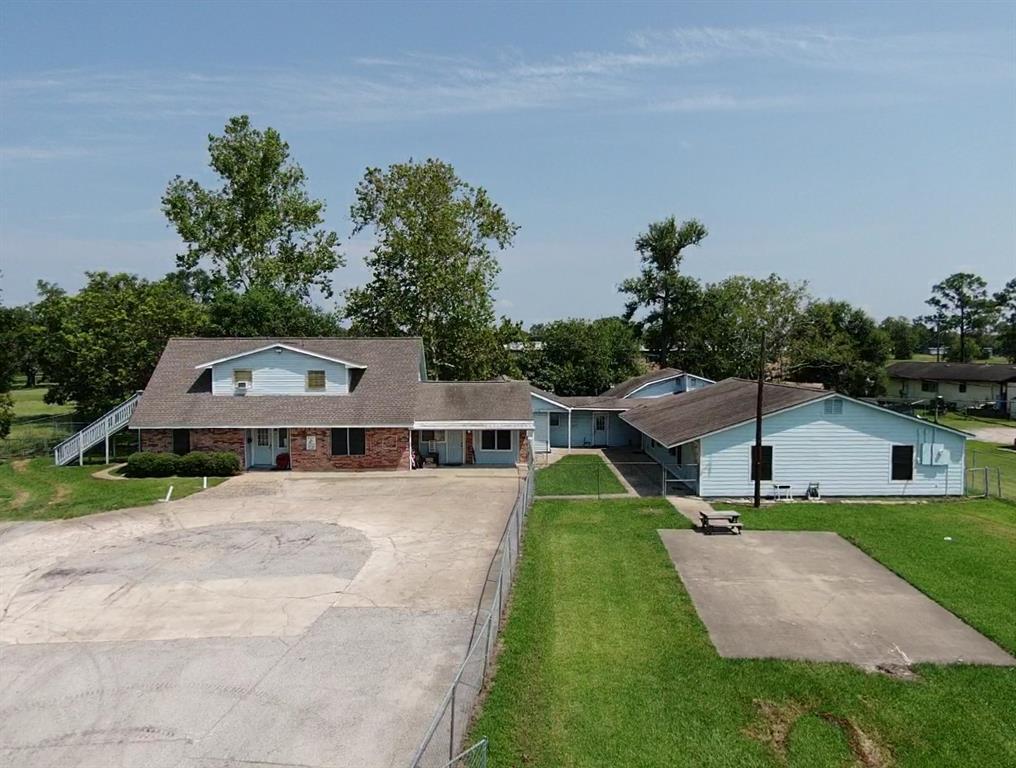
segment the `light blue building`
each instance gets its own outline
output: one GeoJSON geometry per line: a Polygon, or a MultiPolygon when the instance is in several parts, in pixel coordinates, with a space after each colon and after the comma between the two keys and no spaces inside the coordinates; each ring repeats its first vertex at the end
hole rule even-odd
{"type": "Polygon", "coordinates": [[[596,396],[559,396],[532,386],[531,399],[535,429],[534,448],[537,452],[547,452],[553,447],[567,448],[580,447],[641,447],[641,434],[621,418],[621,414],[640,403],[702,388],[714,382],[670,367],[632,378],[596,396]]]}

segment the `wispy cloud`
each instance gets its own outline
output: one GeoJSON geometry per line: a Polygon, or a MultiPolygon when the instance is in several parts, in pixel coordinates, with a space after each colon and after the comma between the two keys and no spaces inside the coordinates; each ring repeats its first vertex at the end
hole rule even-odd
{"type": "MultiPolygon", "coordinates": [[[[618,50],[581,51],[533,60],[517,50],[503,51],[484,59],[413,52],[351,60],[332,73],[277,69],[206,72],[152,71],[109,73],[84,70],[45,73],[0,82],[0,90],[8,110],[53,110],[159,120],[215,116],[237,112],[262,112],[321,126],[338,123],[420,120],[439,116],[553,109],[592,109],[618,111],[721,112],[807,108],[816,99],[828,108],[830,91],[863,104],[855,89],[876,86],[885,93],[887,78],[921,76],[939,86],[942,73],[963,70],[960,64],[979,63],[965,70],[980,77],[1010,72],[1003,53],[993,58],[994,47],[960,37],[923,37],[847,32],[807,27],[741,28],[692,27],[632,33],[618,50]],[[845,73],[883,75],[848,92],[818,86],[815,81],[845,73]]],[[[913,92],[913,81],[906,82],[906,93],[913,92]]]]}

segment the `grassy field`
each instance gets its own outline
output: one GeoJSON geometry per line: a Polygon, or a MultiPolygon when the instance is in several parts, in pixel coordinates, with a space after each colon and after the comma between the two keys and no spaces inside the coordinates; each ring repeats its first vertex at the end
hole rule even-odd
{"type": "MultiPolygon", "coordinates": [[[[969,432],[979,428],[990,427],[1008,427],[1016,429],[1016,421],[1004,418],[999,418],[979,416],[968,416],[954,412],[946,412],[938,415],[938,422],[943,425],[969,432]]],[[[921,413],[922,417],[929,421],[933,421],[933,415],[928,411],[927,413],[921,413]]]]}
{"type": "MultiPolygon", "coordinates": [[[[92,513],[154,503],[165,496],[170,484],[174,487],[173,498],[177,499],[201,490],[202,478],[154,478],[115,480],[98,479],[91,475],[99,468],[95,466],[55,467],[48,457],[0,463],[0,520],[39,520],[75,517],[92,513]]],[[[209,478],[209,485],[218,484],[222,480],[209,478]]]]}
{"type": "Polygon", "coordinates": [[[625,489],[613,472],[600,456],[592,454],[575,454],[564,458],[537,472],[535,486],[537,496],[556,495],[590,495],[624,493],[625,489]]]}
{"type": "MultiPolygon", "coordinates": [[[[689,525],[664,502],[647,500],[559,501],[537,501],[529,519],[526,546],[493,687],[471,733],[489,737],[493,766],[660,766],[810,768],[859,766],[925,768],[965,765],[1016,765],[1016,670],[998,668],[921,666],[918,681],[904,681],[838,664],[722,659],[716,653],[655,531],[689,525]]],[[[987,501],[905,508],[810,507],[799,515],[791,506],[749,515],[748,526],[840,528],[869,547],[873,554],[1016,651],[1016,616],[1010,600],[1014,587],[1011,565],[1016,554],[1016,508],[1003,502],[987,501]],[[953,547],[938,546],[945,532],[960,538],[953,547]]]]}
{"type": "MultiPolygon", "coordinates": [[[[999,471],[1001,482],[1001,493],[1004,498],[1016,500],[1016,450],[998,445],[968,439],[966,448],[967,464],[968,469],[984,467],[988,467],[999,471]]],[[[968,492],[983,492],[983,478],[978,479],[975,473],[968,473],[968,492]]],[[[989,475],[990,492],[993,496],[996,492],[994,470],[989,475]]]]}
{"type": "MultiPolygon", "coordinates": [[[[4,440],[0,440],[0,456],[16,456],[37,454],[42,452],[74,432],[76,423],[75,408],[72,404],[62,405],[53,405],[43,402],[47,387],[34,387],[32,388],[14,388],[10,393],[14,401],[15,416],[10,435],[4,440]]],[[[77,428],[85,425],[79,424],[77,428]]]]}

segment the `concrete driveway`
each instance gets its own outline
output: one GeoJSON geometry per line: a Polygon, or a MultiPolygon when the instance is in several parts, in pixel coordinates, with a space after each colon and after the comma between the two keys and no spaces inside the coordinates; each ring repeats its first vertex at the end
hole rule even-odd
{"type": "Polygon", "coordinates": [[[1008,653],[835,533],[811,532],[746,532],[739,536],[707,536],[692,530],[664,530],[658,531],[719,654],[725,657],[775,658],[849,662],[867,668],[923,662],[1010,665],[1016,662],[1008,653]]]}
{"type": "Polygon", "coordinates": [[[221,768],[225,766],[405,766],[465,652],[486,570],[517,492],[516,471],[475,469],[393,475],[303,475],[249,474],[179,502],[58,522],[17,524],[0,529],[0,764],[31,768],[221,768]]]}

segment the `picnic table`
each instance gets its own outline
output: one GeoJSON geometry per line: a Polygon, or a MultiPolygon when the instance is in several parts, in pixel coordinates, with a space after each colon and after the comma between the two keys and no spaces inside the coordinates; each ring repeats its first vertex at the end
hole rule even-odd
{"type": "Polygon", "coordinates": [[[736,534],[740,534],[742,527],[739,513],[733,510],[721,511],[699,511],[700,525],[705,534],[710,535],[715,530],[724,530],[736,534]]]}

